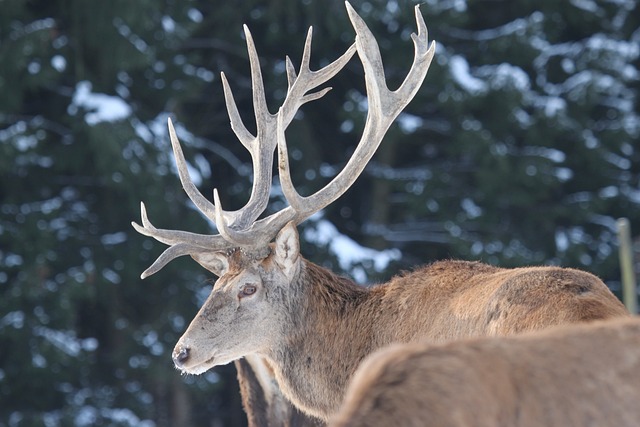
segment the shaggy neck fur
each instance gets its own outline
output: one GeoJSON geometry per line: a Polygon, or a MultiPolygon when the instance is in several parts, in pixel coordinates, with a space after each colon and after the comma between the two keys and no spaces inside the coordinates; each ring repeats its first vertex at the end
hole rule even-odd
{"type": "Polygon", "coordinates": [[[371,303],[370,299],[371,291],[357,285],[349,280],[308,262],[303,261],[297,283],[290,285],[296,288],[287,294],[297,296],[289,299],[291,318],[287,320],[283,335],[284,343],[277,352],[267,355],[272,361],[278,380],[285,394],[298,406],[306,412],[321,419],[325,419],[336,410],[341,400],[348,381],[362,359],[372,351],[370,338],[374,325],[365,323],[359,324],[358,319],[364,320],[367,316],[359,316],[358,312],[371,303]]]}

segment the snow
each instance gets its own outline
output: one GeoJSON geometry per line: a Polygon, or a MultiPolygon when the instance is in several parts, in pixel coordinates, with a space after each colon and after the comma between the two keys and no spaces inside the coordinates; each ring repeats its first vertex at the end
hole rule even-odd
{"type": "Polygon", "coordinates": [[[543,100],[544,112],[545,116],[552,117],[556,116],[560,113],[566,111],[567,107],[566,101],[562,98],[555,96],[551,96],[547,97],[540,98],[543,100]]]}
{"type": "Polygon", "coordinates": [[[203,18],[203,17],[202,13],[198,10],[194,8],[190,8],[187,13],[189,18],[193,21],[193,22],[198,23],[202,22],[203,18]]]}
{"type": "Polygon", "coordinates": [[[46,18],[44,19],[36,20],[28,24],[24,25],[15,20],[11,22],[10,28],[13,30],[9,33],[9,38],[12,40],[16,40],[29,34],[39,31],[56,28],[56,21],[52,18],[46,18]]]}
{"type": "Polygon", "coordinates": [[[360,245],[347,236],[340,234],[335,226],[326,220],[320,219],[313,226],[306,229],[304,236],[307,241],[321,245],[328,245],[331,252],[336,255],[341,268],[345,271],[349,271],[357,282],[362,283],[366,281],[366,273],[359,267],[354,265],[365,261],[372,261],[374,268],[377,272],[383,271],[388,265],[392,261],[400,259],[401,255],[400,251],[396,249],[389,249],[380,251],[364,247],[360,245]]]}
{"type": "Polygon", "coordinates": [[[33,75],[40,73],[41,67],[40,63],[36,61],[31,61],[27,67],[28,72],[33,75]]]}
{"type": "Polygon", "coordinates": [[[114,18],[113,24],[116,28],[119,34],[128,40],[136,49],[142,53],[147,52],[149,48],[148,44],[140,37],[136,34],[132,32],[131,28],[120,18],[114,18]]]}
{"type": "Polygon", "coordinates": [[[106,268],[102,270],[102,275],[104,279],[114,284],[118,284],[121,283],[121,278],[119,274],[113,270],[108,268],[106,268]]]}
{"type": "Polygon", "coordinates": [[[611,152],[606,152],[608,153],[604,153],[603,158],[609,163],[622,170],[627,170],[631,168],[632,164],[630,160],[611,152]]]}
{"type": "Polygon", "coordinates": [[[640,56],[640,46],[636,43],[624,40],[617,40],[600,33],[597,33],[587,39],[585,47],[587,50],[604,51],[615,53],[618,58],[631,62],[640,56]]]}
{"type": "Polygon", "coordinates": [[[141,122],[137,120],[134,120],[134,129],[138,137],[144,141],[151,144],[154,140],[154,135],[151,129],[152,127],[147,124],[141,122]]]}
{"type": "Polygon", "coordinates": [[[9,268],[14,267],[21,266],[23,263],[23,257],[20,255],[12,253],[7,253],[4,257],[4,266],[9,268]]]}
{"type": "Polygon", "coordinates": [[[75,91],[72,98],[72,102],[68,108],[69,114],[74,115],[81,109],[90,110],[84,117],[87,124],[93,126],[102,122],[113,122],[125,119],[131,115],[132,111],[131,107],[120,97],[97,93],[92,92],[92,84],[87,81],[80,81],[76,86],[75,91]]]}
{"type": "Polygon", "coordinates": [[[512,87],[519,91],[524,92],[528,91],[530,88],[530,79],[526,72],[519,67],[506,63],[500,63],[502,64],[484,66],[478,68],[477,73],[480,76],[491,82],[492,88],[499,89],[506,87],[512,87]]]}
{"type": "Polygon", "coordinates": [[[456,28],[452,28],[448,31],[457,38],[475,41],[488,41],[497,39],[515,34],[523,34],[531,24],[539,22],[543,19],[543,15],[539,12],[534,12],[527,18],[519,18],[498,27],[476,31],[472,31],[456,28]]]}
{"type": "Polygon", "coordinates": [[[108,420],[118,425],[124,425],[142,427],[155,427],[156,424],[150,420],[141,420],[132,410],[121,408],[97,408],[89,405],[81,407],[75,416],[74,423],[75,425],[80,427],[85,426],[93,426],[100,418],[108,420]]]}
{"type": "Polygon", "coordinates": [[[74,357],[78,356],[81,351],[95,351],[98,346],[98,341],[94,338],[89,338],[81,339],[77,338],[75,331],[63,331],[55,330],[42,326],[37,326],[33,328],[33,335],[43,338],[51,344],[68,355],[74,357]]]}
{"type": "Polygon", "coordinates": [[[568,168],[561,167],[554,169],[554,174],[557,179],[562,182],[565,182],[573,178],[574,174],[572,170],[568,168]]]}
{"type": "Polygon", "coordinates": [[[124,232],[115,232],[117,233],[105,234],[100,238],[101,244],[106,246],[111,245],[115,245],[123,243],[127,240],[127,234],[124,232]]]}
{"type": "Polygon", "coordinates": [[[588,12],[592,12],[594,13],[598,11],[599,9],[597,5],[594,1],[590,0],[570,0],[570,3],[575,7],[583,10],[588,12]]]}
{"type": "Polygon", "coordinates": [[[555,234],[555,239],[556,249],[560,252],[565,252],[569,247],[569,240],[566,232],[561,230],[557,230],[555,234]]]}
{"type": "Polygon", "coordinates": [[[632,187],[627,185],[623,185],[621,188],[621,191],[625,198],[631,202],[637,205],[640,205],[640,189],[632,187]]]}
{"type": "Polygon", "coordinates": [[[537,146],[527,146],[522,148],[522,154],[530,156],[542,157],[550,160],[555,163],[563,163],[566,159],[566,154],[562,151],[557,149],[545,147],[537,146]]]}
{"type": "Polygon", "coordinates": [[[404,133],[409,134],[413,133],[423,125],[423,121],[420,117],[407,113],[402,112],[396,120],[400,128],[404,133]]]}
{"type": "Polygon", "coordinates": [[[65,58],[60,55],[56,55],[52,57],[51,62],[52,67],[55,69],[59,72],[63,72],[66,68],[67,62],[65,58]]]}
{"type": "Polygon", "coordinates": [[[163,16],[161,21],[162,25],[164,31],[170,33],[175,31],[176,27],[176,23],[170,16],[164,15],[166,16],[163,16]]]}
{"type": "Polygon", "coordinates": [[[472,199],[468,198],[464,198],[461,202],[461,207],[465,212],[468,218],[473,219],[481,216],[483,212],[481,207],[478,206],[472,199]]]}
{"type": "Polygon", "coordinates": [[[8,313],[0,319],[0,330],[4,329],[6,326],[10,326],[16,329],[20,329],[23,327],[24,323],[25,316],[23,311],[17,310],[8,313]]]}
{"type": "Polygon", "coordinates": [[[453,55],[449,61],[451,74],[455,81],[465,90],[471,94],[476,94],[484,92],[487,90],[487,86],[486,82],[471,75],[469,64],[466,59],[458,55],[453,55]]]}
{"type": "Polygon", "coordinates": [[[598,191],[598,196],[603,199],[615,198],[619,195],[619,191],[618,187],[614,186],[608,186],[603,188],[598,191]]]}
{"type": "Polygon", "coordinates": [[[0,130],[0,141],[6,142],[11,140],[16,136],[24,133],[27,129],[27,122],[21,120],[14,123],[6,128],[0,130]]]}

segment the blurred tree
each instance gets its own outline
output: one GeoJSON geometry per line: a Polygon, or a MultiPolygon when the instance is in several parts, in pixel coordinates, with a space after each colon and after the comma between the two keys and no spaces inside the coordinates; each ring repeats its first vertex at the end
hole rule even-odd
{"type": "Polygon", "coordinates": [[[1,145],[1,205],[0,240],[2,248],[0,315],[0,388],[1,398],[0,425],[200,425],[210,422],[239,425],[243,415],[223,408],[240,406],[233,369],[224,369],[200,378],[181,379],[170,362],[170,351],[202,297],[203,279],[181,262],[169,269],[166,276],[141,283],[138,275],[160,250],[133,232],[129,223],[137,216],[139,201],[145,198],[161,223],[184,223],[203,229],[199,216],[187,208],[179,185],[174,181],[172,160],[166,148],[164,103],[193,97],[212,74],[193,75],[201,69],[181,46],[203,17],[188,2],[175,7],[159,2],[38,2],[10,1],[3,3],[0,50],[2,56],[0,82],[4,95],[0,101],[1,145]]]}
{"type": "MultiPolygon", "coordinates": [[[[167,139],[166,117],[173,114],[195,178],[205,195],[217,186],[226,208],[242,206],[250,194],[249,156],[230,130],[218,72],[225,71],[248,128],[253,128],[250,77],[241,24],[249,25],[260,53],[269,105],[274,112],[286,93],[285,53],[298,65],[307,26],[314,25],[312,67],[337,58],[354,40],[342,1],[250,1],[221,5],[206,1],[145,0],[134,2],[4,0],[0,18],[0,252],[0,425],[215,425],[235,426],[245,423],[232,367],[223,367],[200,377],[182,377],[171,367],[170,351],[210,288],[203,270],[188,260],[178,260],[142,283],[138,276],[164,248],[132,231],[129,222],[139,217],[139,200],[144,200],[156,225],[211,233],[211,227],[188,204],[175,174],[167,139]]],[[[376,157],[352,189],[317,218],[302,225],[303,253],[310,259],[361,279],[383,279],[403,268],[443,258],[479,259],[502,265],[553,263],[586,268],[615,285],[618,279],[614,224],[618,216],[630,217],[632,230],[640,229],[640,167],[638,102],[640,17],[637,1],[428,1],[420,8],[439,50],[422,90],[388,134],[376,157]],[[386,258],[397,260],[393,266],[378,272],[370,254],[350,264],[334,243],[341,238],[379,249],[397,249],[386,258]]],[[[345,163],[357,143],[365,116],[364,79],[356,58],[329,84],[334,88],[323,100],[306,105],[287,132],[295,184],[306,194],[318,189],[345,163]]],[[[409,34],[414,30],[413,1],[353,1],[379,41],[391,88],[402,82],[413,54],[409,34]]]]}

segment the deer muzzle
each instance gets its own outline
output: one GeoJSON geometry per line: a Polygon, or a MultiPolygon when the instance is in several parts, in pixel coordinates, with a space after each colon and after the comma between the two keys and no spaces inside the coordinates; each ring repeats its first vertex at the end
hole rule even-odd
{"type": "Polygon", "coordinates": [[[182,369],[187,361],[189,360],[190,354],[190,348],[185,346],[177,346],[173,352],[172,357],[174,364],[177,368],[182,369]]]}

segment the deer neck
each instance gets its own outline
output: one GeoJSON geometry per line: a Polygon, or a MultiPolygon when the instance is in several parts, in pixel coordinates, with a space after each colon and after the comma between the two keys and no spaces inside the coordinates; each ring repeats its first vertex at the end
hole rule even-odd
{"type": "Polygon", "coordinates": [[[371,291],[310,262],[303,261],[295,291],[288,294],[298,296],[288,301],[290,316],[283,331],[283,345],[275,352],[266,356],[272,361],[276,376],[285,395],[295,404],[309,414],[325,420],[338,408],[348,381],[363,358],[373,350],[375,340],[373,334],[375,327],[370,316],[365,316],[365,311],[371,311],[374,303],[371,291]]]}

